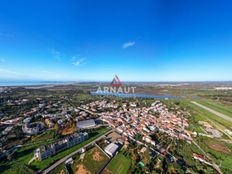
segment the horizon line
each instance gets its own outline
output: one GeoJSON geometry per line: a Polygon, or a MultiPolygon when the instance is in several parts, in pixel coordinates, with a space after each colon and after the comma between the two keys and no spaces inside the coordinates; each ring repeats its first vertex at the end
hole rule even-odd
{"type": "MultiPolygon", "coordinates": [[[[14,83],[31,82],[53,82],[58,83],[56,82],[69,83],[83,83],[81,82],[89,83],[93,82],[94,83],[98,82],[99,83],[111,83],[111,80],[0,80],[0,83],[14,83]]],[[[137,80],[131,81],[125,80],[127,81],[122,81],[122,83],[167,83],[171,82],[172,83],[183,83],[200,82],[232,82],[232,80],[189,80],[191,81],[185,80],[171,80],[159,81],[161,80],[147,81],[137,80]]]]}

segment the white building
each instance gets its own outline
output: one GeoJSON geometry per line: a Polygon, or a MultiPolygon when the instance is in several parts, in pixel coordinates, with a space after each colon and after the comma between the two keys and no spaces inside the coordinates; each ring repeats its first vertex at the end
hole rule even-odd
{"type": "Polygon", "coordinates": [[[105,152],[111,156],[111,157],[114,156],[117,151],[119,147],[119,146],[113,143],[110,144],[105,148],[105,152]]]}
{"type": "Polygon", "coordinates": [[[34,153],[34,158],[37,160],[43,160],[53,155],[54,155],[59,152],[74,146],[88,139],[88,133],[86,132],[82,133],[75,133],[58,141],[55,142],[48,145],[44,145],[36,149],[34,153]]]}
{"type": "Polygon", "coordinates": [[[86,129],[95,127],[96,125],[95,121],[92,119],[88,119],[90,120],[79,121],[78,120],[76,125],[78,130],[79,129],[86,129]]]}

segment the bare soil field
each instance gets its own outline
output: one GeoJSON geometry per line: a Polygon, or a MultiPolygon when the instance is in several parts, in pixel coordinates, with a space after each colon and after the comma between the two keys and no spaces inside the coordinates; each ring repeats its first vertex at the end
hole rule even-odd
{"type": "Polygon", "coordinates": [[[210,148],[220,152],[226,153],[226,154],[230,153],[230,149],[220,144],[211,143],[207,145],[210,147],[210,148]]]}
{"type": "Polygon", "coordinates": [[[106,168],[103,172],[103,174],[112,174],[112,172],[107,169],[106,168]]]}
{"type": "Polygon", "coordinates": [[[59,174],[65,174],[65,171],[62,169],[59,174]]]}
{"type": "Polygon", "coordinates": [[[69,122],[71,123],[68,123],[64,129],[63,129],[61,133],[62,135],[66,135],[74,133],[76,130],[76,126],[74,122],[69,122]]]}
{"type": "Polygon", "coordinates": [[[93,156],[92,154],[93,160],[98,161],[102,161],[104,158],[100,153],[98,150],[97,152],[94,148],[93,156]]]}
{"type": "Polygon", "coordinates": [[[87,170],[85,166],[82,164],[81,164],[76,167],[76,171],[75,174],[91,174],[91,172],[87,170]]]}

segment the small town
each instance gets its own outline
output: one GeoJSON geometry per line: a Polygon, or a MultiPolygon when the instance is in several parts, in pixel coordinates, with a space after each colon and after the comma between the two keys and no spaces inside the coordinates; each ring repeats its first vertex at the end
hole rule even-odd
{"type": "Polygon", "coordinates": [[[108,0],[36,0],[6,0],[0,2],[0,174],[232,174],[232,19],[232,1],[224,0],[108,0]]]}
{"type": "Polygon", "coordinates": [[[190,124],[193,124],[192,115],[187,109],[179,106],[179,100],[172,101],[166,98],[161,100],[153,99],[124,99],[78,93],[77,96],[82,95],[87,97],[79,103],[74,102],[74,96],[70,97],[66,96],[67,89],[56,98],[52,96],[36,97],[34,95],[15,99],[12,97],[7,97],[10,92],[13,96],[29,90],[32,94],[40,89],[12,88],[2,88],[1,92],[4,97],[1,100],[3,107],[0,114],[5,116],[0,119],[1,137],[1,149],[0,158],[9,160],[20,159],[20,152],[24,153],[32,147],[28,156],[26,155],[24,164],[30,172],[35,171],[38,173],[48,173],[55,172],[64,164],[62,171],[67,173],[89,171],[85,164],[76,164],[79,157],[83,161],[86,153],[99,153],[104,159],[102,163],[99,163],[93,173],[108,173],[112,162],[121,156],[128,162],[129,168],[125,169],[135,173],[138,172],[142,173],[154,171],[161,172],[164,166],[163,161],[166,161],[166,166],[175,166],[175,170],[187,172],[191,173],[194,169],[188,163],[198,163],[203,167],[207,166],[213,170],[219,171],[218,167],[211,158],[200,148],[199,143],[196,139],[207,138],[216,138],[223,142],[230,143],[230,140],[224,138],[224,132],[231,135],[230,129],[224,129],[223,132],[208,121],[201,121],[195,122],[201,129],[192,129],[190,124]],[[199,149],[188,153],[187,159],[181,148],[175,149],[179,146],[183,148],[193,147],[199,149]],[[12,110],[5,110],[3,109],[11,106],[12,110]],[[158,159],[156,163],[153,163],[153,159],[158,159]],[[75,164],[79,168],[74,168],[75,164]],[[130,162],[131,158],[135,160],[130,162]]]}

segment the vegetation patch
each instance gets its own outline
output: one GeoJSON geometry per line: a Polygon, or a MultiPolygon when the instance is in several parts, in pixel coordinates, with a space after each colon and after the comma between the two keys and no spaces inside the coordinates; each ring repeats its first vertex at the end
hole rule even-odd
{"type": "Polygon", "coordinates": [[[107,168],[112,174],[124,174],[128,173],[129,167],[130,169],[131,159],[125,156],[121,153],[118,153],[112,160],[108,165],[107,168]]]}
{"type": "Polygon", "coordinates": [[[232,112],[231,108],[230,108],[227,106],[215,101],[207,100],[199,100],[198,102],[203,105],[208,107],[216,111],[226,115],[232,117],[232,112]]]}
{"type": "Polygon", "coordinates": [[[96,147],[95,147],[85,152],[84,158],[80,158],[80,155],[78,155],[75,157],[74,158],[74,165],[73,163],[72,168],[74,172],[74,173],[79,174],[81,173],[86,174],[94,174],[98,172],[101,167],[105,164],[108,159],[108,157],[101,151],[96,147]]]}

